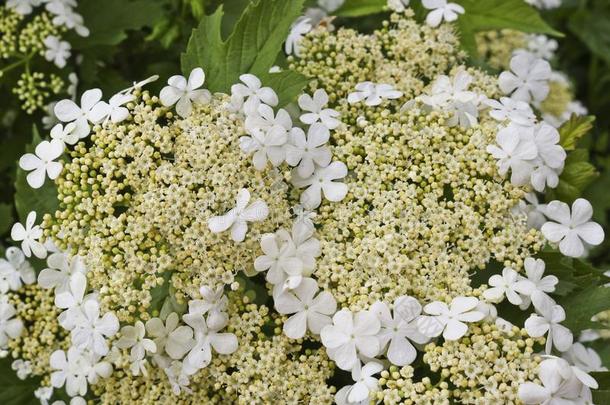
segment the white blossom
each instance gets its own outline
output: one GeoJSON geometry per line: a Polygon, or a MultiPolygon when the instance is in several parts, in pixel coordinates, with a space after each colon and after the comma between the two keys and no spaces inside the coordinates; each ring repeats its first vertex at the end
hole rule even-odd
{"type": "Polygon", "coordinates": [[[500,122],[504,122],[508,121],[512,124],[527,127],[533,126],[536,121],[536,117],[530,105],[526,102],[507,97],[502,97],[498,100],[489,99],[482,102],[486,105],[491,108],[489,115],[496,120],[500,122]]]}
{"type": "Polygon", "coordinates": [[[47,256],[47,251],[44,246],[39,240],[42,236],[43,232],[39,225],[35,225],[37,213],[31,210],[26,217],[25,227],[20,223],[16,223],[12,226],[11,233],[11,238],[17,242],[21,242],[21,248],[26,257],[30,257],[32,253],[37,257],[43,259],[47,256]]]}
{"type": "Polygon", "coordinates": [[[280,314],[292,314],[284,324],[283,329],[284,333],[289,337],[293,339],[298,339],[304,337],[307,330],[311,331],[314,334],[320,334],[322,328],[332,323],[330,316],[336,312],[336,302],[333,296],[328,291],[323,291],[318,294],[319,288],[315,280],[310,278],[304,278],[299,285],[294,290],[284,292],[274,299],[275,307],[280,314]]]}
{"type": "Polygon", "coordinates": [[[527,279],[530,283],[531,290],[526,292],[522,297],[523,302],[520,306],[521,310],[528,308],[531,302],[531,296],[535,294],[545,294],[555,292],[555,287],[558,282],[558,278],[556,276],[552,275],[543,276],[545,268],[545,262],[541,259],[536,259],[529,257],[524,260],[524,268],[526,272],[527,279]]]}
{"type": "Polygon", "coordinates": [[[76,272],[70,276],[69,289],[61,292],[57,292],[54,302],[57,307],[65,310],[59,315],[58,319],[61,326],[68,330],[71,330],[85,321],[81,306],[85,301],[94,298],[96,294],[85,296],[87,284],[86,276],[82,273],[76,272]]]}
{"type": "Polygon", "coordinates": [[[559,323],[565,320],[565,313],[564,309],[547,296],[537,295],[533,295],[532,298],[537,314],[532,314],[525,322],[525,328],[528,334],[535,338],[547,335],[545,351],[550,354],[553,346],[558,350],[563,352],[569,349],[573,341],[573,336],[569,329],[559,323]]]}
{"type": "Polygon", "coordinates": [[[32,13],[34,7],[40,6],[41,0],[6,0],[6,7],[13,10],[17,13],[23,15],[28,15],[32,13]]]}
{"type": "Polygon", "coordinates": [[[69,29],[74,29],[77,34],[83,37],[89,36],[89,30],[84,25],[84,21],[82,16],[73,10],[73,5],[64,1],[54,1],[52,0],[47,2],[46,9],[54,16],[52,20],[53,24],[57,26],[65,26],[69,29]]]}
{"type": "Polygon", "coordinates": [[[130,102],[135,100],[135,96],[131,94],[118,93],[111,97],[108,103],[107,117],[106,120],[109,120],[114,123],[119,123],[123,121],[128,118],[129,114],[129,110],[125,107],[123,105],[130,102]]]}
{"type": "Polygon", "coordinates": [[[301,195],[300,201],[303,206],[311,209],[316,208],[321,204],[322,192],[327,200],[334,202],[341,201],[346,195],[348,191],[348,186],[344,183],[336,181],[347,177],[347,166],[342,162],[334,161],[326,167],[317,167],[311,177],[307,178],[302,178],[298,175],[298,171],[293,171],[292,184],[298,188],[308,187],[301,195]]]}
{"type": "Polygon", "coordinates": [[[330,164],[332,157],[330,150],[326,145],[330,137],[330,133],[327,127],[319,123],[315,123],[308,128],[307,137],[301,128],[293,128],[291,132],[290,143],[286,145],[286,162],[293,167],[298,165],[297,172],[301,178],[309,178],[313,173],[316,166],[321,167],[326,167],[330,164]]]}
{"type": "Polygon", "coordinates": [[[442,21],[452,22],[457,20],[459,14],[464,14],[465,11],[463,7],[455,3],[448,3],[447,0],[422,0],[422,3],[425,8],[431,10],[426,17],[426,23],[432,27],[436,27],[440,25],[442,21]]]}
{"type": "Polygon", "coordinates": [[[399,13],[404,12],[407,8],[410,2],[410,0],[388,0],[387,3],[388,8],[394,11],[399,13]]]}
{"type": "Polygon", "coordinates": [[[504,175],[511,169],[511,182],[516,185],[523,185],[528,182],[534,169],[532,162],[537,156],[537,148],[533,141],[524,140],[520,138],[517,126],[509,126],[502,129],[497,133],[496,138],[497,145],[488,145],[487,150],[492,156],[498,160],[498,169],[499,174],[504,175]]]}
{"type": "Polygon", "coordinates": [[[568,351],[562,353],[563,358],[570,362],[574,366],[585,372],[592,372],[607,371],[608,369],[604,367],[601,359],[598,353],[594,349],[585,347],[582,343],[577,342],[572,345],[568,351]]]}
{"type": "Polygon", "coordinates": [[[279,101],[277,95],[273,89],[269,87],[262,87],[262,83],[259,78],[251,74],[242,74],[239,79],[244,83],[235,84],[231,88],[231,105],[234,110],[242,110],[248,115],[256,113],[261,103],[271,106],[277,106],[279,101]]]}
{"type": "Polygon", "coordinates": [[[158,318],[152,318],[146,322],[146,329],[149,335],[155,338],[154,342],[157,348],[156,353],[161,354],[164,350],[172,359],[177,360],[182,358],[194,345],[193,334],[193,330],[189,327],[185,325],[178,326],[179,322],[179,316],[175,312],[168,315],[164,325],[162,320],[158,318]]]}
{"type": "Polygon", "coordinates": [[[33,268],[25,258],[24,253],[18,248],[14,247],[10,247],[5,251],[6,259],[0,259],[0,293],[4,294],[8,292],[9,290],[16,291],[24,284],[32,284],[37,279],[33,268]]]}
{"type": "Polygon", "coordinates": [[[573,202],[571,213],[569,206],[565,203],[558,201],[553,201],[548,204],[543,213],[548,217],[549,221],[542,226],[541,231],[545,238],[553,243],[558,243],[561,253],[570,257],[582,257],[586,252],[586,247],[593,245],[599,245],[604,240],[604,232],[602,227],[597,223],[590,221],[593,213],[593,209],[590,203],[586,199],[579,198],[573,202]]]}
{"type": "Polygon", "coordinates": [[[169,381],[172,388],[172,392],[176,395],[180,395],[181,392],[192,393],[192,391],[188,386],[190,382],[188,376],[185,372],[183,363],[179,361],[174,360],[169,367],[164,368],[164,371],[167,376],[169,381]]]}
{"type": "Polygon", "coordinates": [[[16,311],[13,305],[8,302],[8,297],[5,295],[0,297],[0,348],[5,349],[10,339],[15,339],[21,335],[23,328],[23,323],[20,319],[15,317],[16,311]]]}
{"type": "Polygon", "coordinates": [[[360,367],[359,363],[352,371],[352,379],[356,382],[351,387],[347,395],[347,400],[351,403],[356,403],[367,400],[371,392],[374,392],[378,390],[378,379],[372,376],[379,373],[383,370],[383,365],[375,361],[371,361],[360,367]]]}
{"type": "Polygon", "coordinates": [[[161,90],[159,98],[161,102],[166,108],[176,104],[176,112],[182,117],[188,117],[192,110],[192,103],[203,104],[208,103],[211,99],[211,95],[209,91],[205,89],[200,89],[203,85],[205,81],[205,74],[202,68],[194,68],[190,74],[188,80],[183,76],[179,75],[174,75],[168,79],[168,85],[161,90]]]}
{"type": "Polygon", "coordinates": [[[521,53],[513,56],[510,62],[510,67],[511,71],[502,72],[499,77],[499,85],[501,90],[506,94],[510,94],[513,99],[526,102],[534,101],[539,102],[543,101],[548,95],[549,91],[549,86],[548,82],[551,76],[551,68],[549,63],[528,53],[521,53]]]}
{"type": "Polygon", "coordinates": [[[520,200],[517,205],[512,208],[511,213],[514,215],[525,215],[527,218],[527,225],[529,228],[540,229],[545,222],[547,222],[546,218],[543,213],[546,206],[546,204],[540,204],[535,193],[531,192],[525,195],[524,200],[520,200]]]}
{"type": "Polygon", "coordinates": [[[99,89],[92,89],[84,92],[81,97],[81,105],[79,106],[73,101],[69,99],[65,99],[60,101],[55,105],[54,110],[55,114],[60,121],[68,123],[73,121],[77,127],[74,130],[79,139],[85,138],[91,132],[90,122],[94,124],[100,123],[107,116],[107,104],[101,101],[103,92],[99,89]]]}
{"type": "Polygon", "coordinates": [[[380,352],[380,342],[377,336],[380,330],[381,325],[379,320],[373,312],[369,311],[361,311],[354,313],[346,309],[342,309],[335,314],[332,319],[332,324],[326,326],[321,330],[320,335],[323,345],[327,348],[327,352],[330,358],[335,361],[338,367],[344,370],[350,370],[359,364],[358,354],[368,357],[374,357],[380,352]]]}
{"type": "Polygon", "coordinates": [[[22,380],[25,380],[32,372],[32,366],[30,361],[25,361],[21,359],[17,359],[12,362],[11,365],[12,370],[16,371],[17,377],[22,380]]]}
{"type": "Polygon", "coordinates": [[[69,291],[71,278],[76,273],[86,274],[87,270],[81,257],[79,256],[72,256],[62,253],[53,253],[48,257],[47,262],[48,268],[43,269],[38,276],[38,284],[43,288],[54,288],[56,294],[63,292],[69,291]]]}
{"type": "Polygon", "coordinates": [[[432,86],[429,93],[418,97],[424,104],[430,108],[443,110],[451,113],[451,117],[446,124],[452,127],[458,125],[467,128],[471,127],[477,124],[478,120],[478,112],[479,96],[474,92],[467,90],[473,80],[472,76],[464,70],[460,69],[453,79],[444,75],[437,77],[432,86]]]}
{"type": "Polygon", "coordinates": [[[272,284],[276,285],[284,282],[287,274],[301,274],[303,267],[303,261],[297,256],[295,244],[281,239],[277,234],[264,234],[261,238],[260,245],[264,254],[256,258],[254,262],[254,267],[257,272],[267,271],[266,280],[272,284]]]}
{"type": "Polygon", "coordinates": [[[66,66],[67,60],[71,55],[71,46],[67,41],[62,41],[57,37],[53,35],[50,35],[45,38],[43,42],[47,49],[46,50],[44,56],[47,61],[52,61],[57,67],[62,68],[66,66]]]}
{"type": "Polygon", "coordinates": [[[468,327],[466,323],[477,322],[483,319],[486,315],[476,310],[476,308],[479,302],[477,298],[471,297],[457,297],[452,300],[450,306],[442,302],[436,301],[426,305],[423,310],[427,315],[420,316],[417,320],[417,324],[420,332],[429,337],[434,337],[438,336],[442,333],[445,340],[458,340],[467,333],[468,327]]]}
{"type": "Polygon", "coordinates": [[[299,44],[305,34],[309,33],[312,29],[312,25],[310,19],[301,17],[295,21],[291,28],[288,36],[286,40],[284,49],[286,54],[289,55],[293,54],[298,57],[300,56],[300,48],[299,44]]]}
{"type": "Polygon", "coordinates": [[[83,317],[82,321],[77,324],[71,332],[72,344],[81,349],[88,349],[100,356],[105,356],[108,352],[108,345],[106,339],[114,336],[119,331],[119,321],[115,314],[111,312],[107,312],[100,319],[100,310],[99,303],[95,300],[89,300],[84,302],[81,309],[83,317]]]}
{"type": "Polygon", "coordinates": [[[397,99],[402,97],[403,93],[394,89],[393,85],[387,84],[378,84],[369,81],[356,84],[355,91],[348,95],[348,103],[353,104],[364,101],[366,106],[378,106],[386,99],[397,99]]]}
{"type": "Polygon", "coordinates": [[[207,314],[206,322],[213,327],[218,324],[225,322],[226,314],[225,312],[228,305],[228,299],[224,293],[224,289],[223,286],[219,286],[214,290],[209,287],[204,285],[199,290],[203,300],[192,300],[188,302],[189,312],[194,313],[207,314]]]}
{"type": "Polygon", "coordinates": [[[248,206],[250,199],[250,194],[248,190],[244,188],[239,191],[236,200],[236,206],[224,215],[212,217],[208,221],[208,227],[214,233],[224,232],[230,228],[232,239],[236,242],[244,241],[248,228],[247,222],[256,222],[264,220],[268,216],[269,212],[267,204],[262,200],[257,200],[248,206]]]}
{"type": "Polygon", "coordinates": [[[30,172],[26,178],[28,183],[32,188],[37,189],[43,185],[47,176],[52,180],[55,180],[61,172],[63,167],[62,163],[54,161],[63,154],[64,146],[63,142],[54,139],[50,141],[43,141],[36,146],[35,150],[35,154],[29,153],[22,156],[19,161],[20,168],[30,172]]]}
{"type": "MultiPolygon", "coordinates": [[[[65,125],[65,126],[60,123],[56,124],[50,131],[50,135],[53,140],[57,140],[62,142],[62,144],[66,144],[73,145],[77,143],[79,139],[78,133],[76,131],[76,124],[73,122],[65,125]]],[[[63,145],[62,147],[62,153],[63,151],[63,145]]]]}
{"type": "Polygon", "coordinates": [[[329,99],[325,89],[318,89],[313,93],[313,98],[307,94],[303,94],[299,97],[298,102],[300,108],[308,113],[301,114],[300,118],[301,122],[310,125],[319,122],[330,130],[336,129],[340,125],[341,121],[337,119],[340,115],[338,111],[328,108],[324,108],[328,105],[329,99]]]}
{"type": "Polygon", "coordinates": [[[104,361],[98,362],[95,357],[72,346],[67,353],[62,350],[58,350],[52,353],[50,357],[50,363],[51,369],[56,370],[51,373],[51,383],[53,387],[58,388],[65,386],[66,392],[69,396],[84,395],[87,393],[87,383],[95,384],[100,376],[105,378],[109,377],[112,372],[112,366],[107,362],[104,361]]]}
{"type": "Polygon", "coordinates": [[[530,281],[519,276],[517,272],[511,268],[505,267],[503,270],[502,275],[495,275],[491,276],[488,283],[491,288],[489,288],[483,292],[483,296],[490,301],[498,303],[502,301],[505,296],[512,305],[521,305],[523,301],[521,294],[526,294],[532,291],[533,285],[530,281]]]}
{"type": "Polygon", "coordinates": [[[116,346],[121,349],[130,349],[131,370],[134,375],[145,374],[146,372],[144,359],[147,353],[158,353],[157,347],[153,340],[145,337],[146,331],[143,322],[139,320],[133,325],[128,325],[121,328],[121,337],[115,343],[116,346]]]}

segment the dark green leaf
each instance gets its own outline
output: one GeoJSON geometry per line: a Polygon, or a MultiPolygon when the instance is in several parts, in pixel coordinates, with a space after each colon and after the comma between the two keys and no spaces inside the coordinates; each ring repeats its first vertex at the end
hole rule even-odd
{"type": "MultiPolygon", "coordinates": [[[[58,206],[57,193],[55,184],[47,178],[44,184],[41,188],[35,190],[31,188],[26,179],[27,173],[18,167],[17,171],[15,185],[15,205],[20,221],[24,222],[27,216],[30,211],[36,211],[38,215],[36,220],[40,221],[44,213],[55,213],[58,206]]],[[[37,129],[34,125],[33,132],[32,143],[26,146],[26,152],[31,153],[34,151],[36,145],[41,142],[41,138],[37,129]]]]}
{"type": "Polygon", "coordinates": [[[607,13],[601,12],[593,12],[589,10],[583,9],[572,14],[568,21],[568,27],[589,49],[593,53],[610,64],[610,21],[607,13]]]}
{"type": "Polygon", "coordinates": [[[11,368],[12,358],[8,357],[0,360],[0,404],[7,405],[36,405],[40,404],[40,401],[34,397],[34,391],[39,388],[40,384],[39,379],[30,378],[23,380],[19,379],[11,368]]]}
{"type": "Polygon", "coordinates": [[[586,288],[582,291],[576,294],[571,294],[557,300],[558,304],[562,306],[566,312],[566,319],[562,324],[570,329],[574,335],[578,335],[583,329],[600,328],[602,325],[591,320],[592,317],[606,310],[610,309],[610,288],[602,286],[592,288],[586,288]]]}
{"type": "Polygon", "coordinates": [[[556,189],[548,194],[554,198],[567,202],[571,202],[578,198],[582,195],[583,190],[597,178],[598,174],[596,169],[589,161],[588,151],[584,149],[577,149],[568,154],[564,169],[559,178],[559,183],[556,189]]]}
{"type": "Polygon", "coordinates": [[[294,71],[287,70],[282,72],[262,75],[261,79],[265,86],[268,86],[274,89],[278,96],[279,100],[279,106],[283,106],[293,101],[302,91],[309,82],[310,79],[294,71]]]}
{"type": "Polygon", "coordinates": [[[595,120],[595,116],[581,116],[573,115],[570,119],[561,126],[559,130],[560,136],[560,145],[566,150],[574,150],[579,140],[589,132],[593,127],[593,123],[595,120]]]}
{"type": "Polygon", "coordinates": [[[343,5],[332,14],[342,17],[356,17],[379,13],[385,11],[387,8],[387,0],[348,0],[350,1],[345,1],[343,5]]]}
{"type": "Polygon", "coordinates": [[[10,227],[13,223],[12,205],[4,203],[0,203],[0,235],[4,234],[10,227]]]}
{"type": "Polygon", "coordinates": [[[221,35],[223,10],[220,6],[214,14],[203,18],[198,28],[194,30],[189,41],[186,52],[182,56],[182,71],[187,76],[195,67],[202,67],[206,73],[208,88],[214,92],[229,92],[231,85],[237,82],[241,74],[250,73],[260,76],[265,75],[274,63],[283,43],[287,36],[291,25],[300,14],[304,0],[261,0],[249,4],[240,18],[230,36],[224,41],[221,35]]]}
{"type": "Polygon", "coordinates": [[[558,36],[562,36],[562,34],[551,27],[542,19],[537,11],[522,0],[489,0],[485,1],[475,0],[455,0],[464,7],[465,13],[459,16],[457,23],[461,35],[462,47],[473,57],[477,57],[477,52],[475,38],[475,33],[482,31],[506,29],[513,29],[528,33],[540,33],[558,36]]]}

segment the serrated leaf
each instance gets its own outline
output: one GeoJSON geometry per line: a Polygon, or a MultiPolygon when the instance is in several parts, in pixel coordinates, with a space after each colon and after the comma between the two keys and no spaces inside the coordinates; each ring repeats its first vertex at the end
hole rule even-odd
{"type": "Polygon", "coordinates": [[[593,123],[595,120],[595,116],[582,116],[572,115],[572,117],[559,128],[560,140],[560,144],[566,151],[574,150],[579,140],[589,132],[593,127],[593,123]]]}
{"type": "MultiPolygon", "coordinates": [[[[54,183],[47,178],[41,188],[35,190],[28,184],[26,179],[27,173],[18,167],[16,175],[15,188],[16,193],[14,197],[15,205],[20,221],[24,222],[27,216],[30,211],[37,211],[39,221],[43,213],[55,213],[58,206],[57,191],[54,183]]],[[[33,127],[32,143],[26,146],[26,152],[31,153],[34,151],[36,145],[42,141],[36,126],[33,127]]]]}
{"type": "Polygon", "coordinates": [[[562,306],[566,313],[566,319],[562,324],[570,329],[574,335],[578,335],[583,329],[598,328],[602,325],[591,320],[592,317],[606,310],[610,309],[610,288],[602,286],[591,288],[584,288],[581,292],[563,297],[557,299],[558,304],[562,306]]]}
{"type": "Polygon", "coordinates": [[[75,36],[69,40],[74,49],[84,49],[102,45],[117,45],[127,38],[127,31],[148,27],[152,27],[163,18],[164,13],[163,2],[156,0],[137,0],[133,1],[123,0],[104,0],[102,4],[97,0],[80,0],[77,11],[83,16],[85,26],[90,30],[90,35],[86,37],[75,36]]]}
{"type": "Polygon", "coordinates": [[[342,6],[333,13],[335,15],[341,17],[358,17],[373,14],[380,13],[387,10],[387,0],[350,0],[344,2],[342,6]]]}
{"type": "Polygon", "coordinates": [[[475,33],[483,31],[506,29],[512,29],[528,33],[536,33],[547,34],[555,36],[564,36],[562,34],[551,27],[543,20],[537,10],[530,6],[522,0],[489,0],[485,1],[475,0],[456,0],[456,2],[462,5],[466,12],[458,17],[457,23],[461,36],[462,47],[473,57],[478,57],[475,38],[475,33]]]}
{"type": "Polygon", "coordinates": [[[261,80],[265,86],[273,88],[277,94],[279,99],[279,106],[283,106],[295,100],[305,87],[309,83],[310,79],[297,72],[288,70],[280,72],[262,75],[261,80]]]}
{"type": "Polygon", "coordinates": [[[12,359],[8,357],[0,360],[0,404],[7,405],[36,405],[41,404],[39,400],[35,398],[34,391],[39,388],[40,384],[39,379],[33,378],[28,378],[25,380],[20,380],[12,369],[11,366],[12,359]]]}
{"type": "Polygon", "coordinates": [[[586,187],[592,183],[597,178],[598,174],[596,169],[589,161],[587,149],[577,149],[568,154],[566,160],[564,169],[559,178],[559,183],[556,189],[553,190],[552,194],[554,198],[570,203],[581,196],[586,187]]]}
{"type": "Polygon", "coordinates": [[[269,69],[274,63],[288,34],[291,25],[300,14],[304,0],[261,0],[250,3],[246,8],[225,42],[221,36],[223,12],[222,6],[217,9],[214,14],[203,18],[197,29],[193,30],[186,52],[182,54],[181,62],[183,74],[188,75],[195,67],[202,67],[206,73],[207,87],[213,92],[229,92],[231,85],[237,83],[241,74],[250,73],[259,76],[267,74],[269,69]]]}
{"type": "Polygon", "coordinates": [[[604,60],[610,64],[610,21],[608,18],[609,15],[607,10],[588,10],[583,8],[573,13],[568,20],[568,28],[588,47],[591,52],[604,60]]]}

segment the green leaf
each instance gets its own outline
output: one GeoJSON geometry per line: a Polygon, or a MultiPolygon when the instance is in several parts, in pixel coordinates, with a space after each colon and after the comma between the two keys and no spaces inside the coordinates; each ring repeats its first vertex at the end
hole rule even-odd
{"type": "Polygon", "coordinates": [[[610,64],[610,24],[609,13],[602,10],[593,10],[581,9],[572,14],[568,21],[568,28],[588,47],[591,52],[604,60],[610,64]]]}
{"type": "Polygon", "coordinates": [[[4,203],[0,203],[0,235],[1,235],[8,231],[13,222],[12,205],[4,203]]]}
{"type": "Polygon", "coordinates": [[[570,153],[566,159],[564,169],[559,178],[559,183],[556,189],[550,193],[553,197],[566,202],[571,202],[580,197],[585,188],[595,180],[599,174],[596,169],[589,161],[588,151],[585,149],[576,149],[570,153]]]}
{"type": "MultiPolygon", "coordinates": [[[[57,191],[55,185],[51,180],[47,179],[41,188],[35,190],[31,188],[26,179],[27,173],[18,167],[16,176],[15,187],[16,192],[14,197],[15,201],[15,205],[20,221],[24,222],[27,216],[30,211],[36,211],[38,215],[37,220],[40,221],[43,213],[55,213],[58,206],[57,191]]],[[[34,151],[36,145],[42,141],[36,126],[33,126],[33,132],[32,143],[26,146],[26,152],[31,153],[34,151]]]]}
{"type": "Polygon", "coordinates": [[[259,76],[266,74],[275,61],[283,43],[287,36],[291,25],[300,14],[304,0],[261,0],[250,3],[246,8],[225,42],[221,35],[223,12],[222,6],[217,9],[214,14],[203,18],[197,29],[193,30],[186,52],[182,54],[181,62],[183,74],[188,75],[195,67],[202,67],[206,73],[208,88],[213,92],[229,92],[231,85],[237,83],[241,74],[250,73],[259,76]]]}
{"type": "Polygon", "coordinates": [[[572,294],[557,300],[558,304],[562,306],[566,312],[566,319],[562,324],[570,329],[574,335],[578,335],[583,329],[593,329],[603,327],[600,323],[591,320],[592,317],[606,310],[610,309],[610,288],[602,286],[591,288],[586,288],[582,291],[576,294],[572,294]]]}
{"type": "Polygon", "coordinates": [[[551,27],[542,19],[537,11],[522,0],[489,0],[485,1],[475,0],[455,0],[464,7],[465,13],[458,17],[457,24],[460,31],[462,46],[472,57],[478,57],[477,53],[475,37],[475,33],[483,31],[506,29],[513,29],[528,33],[539,33],[557,36],[564,36],[562,34],[551,27]]]}
{"type": "Polygon", "coordinates": [[[294,71],[287,70],[281,72],[262,75],[261,80],[265,86],[268,86],[274,89],[278,96],[279,100],[279,106],[283,106],[293,101],[302,91],[309,82],[310,79],[294,71]]]}
{"type": "Polygon", "coordinates": [[[574,114],[572,117],[559,128],[560,138],[560,144],[566,151],[574,150],[579,140],[589,132],[593,127],[593,123],[595,120],[595,116],[578,116],[574,114]]]}
{"type": "Polygon", "coordinates": [[[341,17],[358,17],[373,14],[380,13],[387,10],[387,0],[348,0],[350,1],[345,1],[343,5],[332,14],[341,17]]]}
{"type": "Polygon", "coordinates": [[[90,30],[90,35],[86,37],[75,36],[69,40],[74,49],[84,49],[102,45],[117,45],[127,38],[127,31],[139,29],[143,27],[152,27],[164,17],[163,2],[156,0],[137,0],[133,1],[123,0],[104,0],[103,4],[98,0],[81,0],[78,7],[78,11],[83,17],[85,26],[90,30]]]}
{"type": "Polygon", "coordinates": [[[39,388],[40,384],[39,379],[33,378],[28,378],[24,380],[19,379],[11,368],[12,358],[8,357],[0,360],[0,404],[7,405],[36,405],[41,404],[39,400],[35,398],[34,391],[39,388]]]}

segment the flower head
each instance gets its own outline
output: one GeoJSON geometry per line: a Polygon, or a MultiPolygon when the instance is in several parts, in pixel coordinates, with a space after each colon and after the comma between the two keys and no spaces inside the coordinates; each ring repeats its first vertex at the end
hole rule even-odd
{"type": "Polygon", "coordinates": [[[14,241],[21,242],[21,248],[26,257],[30,257],[32,253],[37,257],[43,259],[47,256],[47,251],[44,246],[39,240],[42,236],[43,232],[39,225],[34,225],[36,220],[36,212],[32,211],[27,215],[26,220],[25,227],[20,223],[15,223],[11,230],[11,237],[14,241]]]}
{"type": "Polygon", "coordinates": [[[174,75],[168,79],[168,85],[162,89],[159,97],[163,106],[170,107],[177,103],[176,108],[176,112],[182,117],[188,117],[192,110],[192,102],[206,104],[211,100],[211,95],[209,91],[205,89],[199,89],[203,86],[205,79],[205,74],[202,68],[194,68],[190,74],[188,80],[183,76],[179,75],[174,75]]]}
{"type": "Polygon", "coordinates": [[[236,200],[236,206],[224,215],[213,217],[208,220],[208,227],[214,233],[224,232],[230,228],[232,239],[236,242],[240,242],[244,240],[248,227],[247,222],[263,221],[268,215],[269,211],[267,204],[263,200],[258,200],[249,205],[250,197],[250,192],[246,189],[241,189],[238,194],[236,200]]]}
{"type": "Polygon", "coordinates": [[[54,161],[63,154],[64,148],[63,142],[56,139],[49,141],[43,141],[36,146],[35,150],[35,154],[28,153],[22,156],[19,161],[19,165],[23,170],[30,171],[26,178],[29,185],[33,188],[38,189],[43,185],[47,176],[52,180],[56,179],[62,171],[62,163],[54,161]]]}

